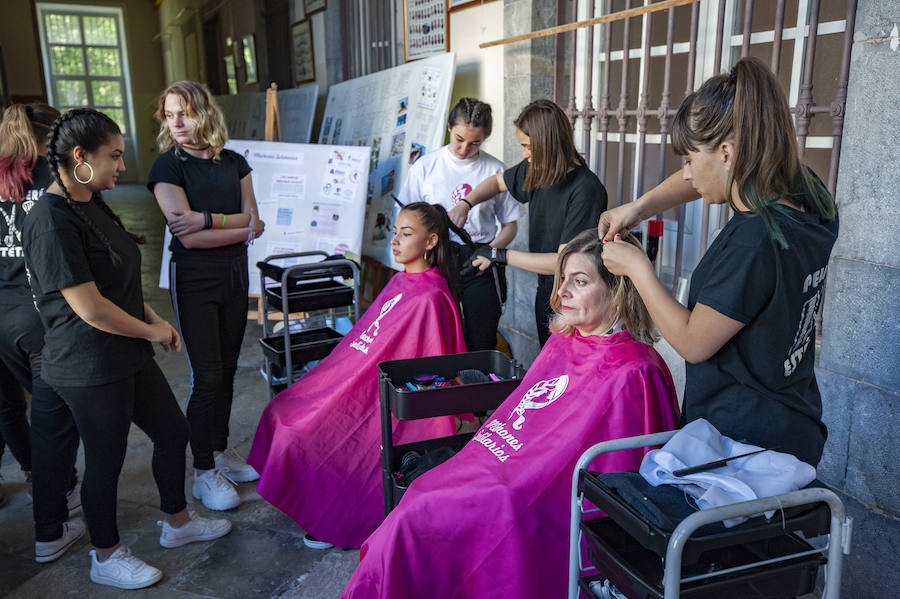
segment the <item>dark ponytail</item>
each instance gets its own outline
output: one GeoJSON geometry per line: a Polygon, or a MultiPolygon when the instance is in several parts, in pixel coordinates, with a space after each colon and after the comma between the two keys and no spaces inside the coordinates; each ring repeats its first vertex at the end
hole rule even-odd
{"type": "Polygon", "coordinates": [[[786,96],[774,75],[759,59],[749,57],[740,59],[730,73],[711,77],[695,92],[685,98],[673,122],[672,138],[674,151],[682,156],[691,151],[710,150],[731,139],[735,146],[735,158],[726,183],[726,196],[731,207],[737,210],[729,190],[735,185],[742,204],[762,218],[768,232],[781,247],[787,248],[788,244],[774,216],[777,200],[790,199],[826,220],[835,220],[837,213],[833,199],[819,179],[800,163],[795,131],[786,96]]]}
{"type": "MultiPolygon", "coordinates": [[[[51,127],[47,150],[47,158],[54,179],[62,189],[68,204],[75,213],[98,237],[106,249],[113,264],[117,265],[121,264],[121,258],[114,250],[109,239],[84,210],[82,205],[72,199],[59,173],[60,168],[71,168],[71,153],[76,146],[80,146],[87,152],[93,152],[108,141],[112,135],[122,135],[119,127],[110,117],[98,111],[88,108],[79,108],[67,111],[56,120],[51,127]]],[[[99,192],[93,192],[91,201],[97,205],[138,244],[145,244],[145,238],[128,232],[118,215],[105,203],[99,192]]]]}
{"type": "Polygon", "coordinates": [[[445,209],[441,205],[424,202],[415,202],[406,205],[401,211],[411,211],[417,213],[421,222],[428,232],[438,234],[438,243],[428,253],[426,258],[429,265],[438,268],[447,281],[452,294],[456,300],[460,301],[462,287],[459,272],[459,265],[455,245],[449,240],[449,231],[456,233],[463,241],[467,245],[474,248],[475,245],[466,231],[451,222],[445,209]]]}

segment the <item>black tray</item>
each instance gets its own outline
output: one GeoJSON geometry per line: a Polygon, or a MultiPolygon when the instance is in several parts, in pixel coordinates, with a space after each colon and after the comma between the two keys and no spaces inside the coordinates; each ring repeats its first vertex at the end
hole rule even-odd
{"type": "MultiPolygon", "coordinates": [[[[288,312],[292,313],[326,309],[336,307],[352,305],[354,300],[354,288],[337,281],[333,280],[319,280],[310,282],[288,281],[287,296],[288,312]]],[[[271,308],[279,311],[283,311],[282,286],[266,287],[265,293],[267,305],[271,308]]]]}
{"type": "MultiPolygon", "coordinates": [[[[293,284],[299,281],[322,278],[340,277],[346,279],[353,278],[353,271],[350,266],[329,264],[333,260],[348,260],[344,256],[336,255],[317,262],[307,262],[301,263],[305,268],[292,271],[288,279],[288,283],[293,284]]],[[[259,261],[256,265],[263,275],[281,283],[284,272],[292,266],[282,266],[271,262],[259,261]]]]}
{"type": "MultiPolygon", "coordinates": [[[[436,449],[440,447],[448,447],[458,452],[473,438],[475,433],[463,433],[446,437],[431,439],[392,447],[391,472],[392,473],[400,470],[402,458],[407,452],[412,451],[422,453],[436,449]]],[[[392,483],[394,502],[395,506],[400,501],[408,486],[399,485],[392,476],[392,483]]]]}
{"type": "MultiPolygon", "coordinates": [[[[290,334],[290,348],[292,365],[296,366],[309,361],[321,359],[327,356],[343,337],[340,333],[331,328],[325,327],[290,334]]],[[[260,344],[267,359],[282,367],[286,367],[286,357],[284,343],[285,339],[283,333],[260,339],[260,344]]]]}
{"type": "MultiPolygon", "coordinates": [[[[587,545],[589,558],[602,577],[608,578],[628,599],[662,599],[664,595],[662,581],[664,568],[663,561],[659,556],[643,547],[609,517],[582,522],[581,526],[587,545]]],[[[800,596],[813,591],[818,567],[826,561],[820,553],[789,559],[779,563],[761,566],[735,573],[684,583],[680,585],[680,597],[687,599],[750,599],[800,596]]],[[[685,578],[809,550],[812,546],[794,535],[789,534],[750,543],[733,545],[703,554],[695,564],[683,566],[680,578],[685,578]]]]}
{"type": "MultiPolygon", "coordinates": [[[[720,523],[708,524],[695,531],[685,543],[683,549],[683,562],[688,565],[697,560],[702,553],[732,544],[750,542],[782,535],[786,532],[802,532],[808,538],[827,534],[830,521],[830,511],[824,503],[785,509],[784,516],[778,511],[770,521],[761,516],[753,518],[735,527],[726,528],[720,523]]],[[[603,474],[581,470],[580,476],[585,498],[605,512],[632,537],[645,548],[660,556],[664,556],[672,531],[663,529],[648,521],[638,511],[621,499],[616,491],[603,483],[604,478],[623,475],[619,473],[603,474]]],[[[652,487],[646,482],[648,495],[654,492],[652,487]]],[[[639,477],[638,473],[627,473],[639,477]]]]}
{"type": "Polygon", "coordinates": [[[521,366],[501,352],[494,350],[381,362],[378,366],[380,376],[387,379],[390,387],[390,408],[395,417],[402,420],[407,420],[490,410],[497,408],[520,383],[524,371],[521,366]],[[476,369],[486,373],[493,373],[503,380],[446,387],[434,387],[414,391],[406,387],[406,382],[411,382],[417,374],[429,373],[451,379],[462,369],[476,369]]]}

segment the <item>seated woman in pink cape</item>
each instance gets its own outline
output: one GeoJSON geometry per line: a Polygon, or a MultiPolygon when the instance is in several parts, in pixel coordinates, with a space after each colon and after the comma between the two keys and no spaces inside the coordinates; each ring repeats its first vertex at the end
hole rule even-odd
{"type": "MultiPolygon", "coordinates": [[[[357,547],[384,519],[380,451],[381,437],[377,364],[381,361],[466,352],[456,294],[448,280],[458,281],[458,269],[448,236],[449,220],[443,208],[418,201],[405,207],[397,218],[391,243],[394,257],[406,269],[394,276],[352,329],[328,357],[270,402],[262,415],[247,462],[261,472],[257,490],[261,496],[295,520],[307,533],[304,540],[311,548],[357,547]]],[[[398,444],[455,434],[454,416],[422,420],[393,422],[393,434],[398,444]]]]}
{"type": "MultiPolygon", "coordinates": [[[[594,229],[578,235],[560,253],[551,302],[555,315],[551,323],[552,334],[521,383],[457,455],[413,481],[400,504],[361,547],[360,564],[343,593],[344,599],[380,599],[512,597],[519,599],[550,599],[566,597],[569,515],[572,473],[578,457],[590,446],[605,440],[674,429],[679,417],[673,381],[664,361],[650,345],[656,336],[649,315],[629,279],[611,275],[601,264],[601,244],[594,229]]],[[[600,455],[590,468],[601,471],[623,471],[638,468],[644,449],[600,455]]]]}

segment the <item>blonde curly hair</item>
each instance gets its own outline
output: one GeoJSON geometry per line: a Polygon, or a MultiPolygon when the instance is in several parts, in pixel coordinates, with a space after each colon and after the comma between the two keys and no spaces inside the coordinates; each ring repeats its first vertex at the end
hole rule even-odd
{"type": "Polygon", "coordinates": [[[160,152],[164,152],[174,146],[178,145],[170,133],[165,116],[165,102],[168,95],[175,95],[180,98],[186,112],[192,123],[192,133],[197,142],[209,144],[213,160],[218,160],[228,138],[227,129],[222,112],[209,89],[204,84],[188,80],[173,82],[159,95],[154,116],[160,124],[157,141],[160,152]]]}

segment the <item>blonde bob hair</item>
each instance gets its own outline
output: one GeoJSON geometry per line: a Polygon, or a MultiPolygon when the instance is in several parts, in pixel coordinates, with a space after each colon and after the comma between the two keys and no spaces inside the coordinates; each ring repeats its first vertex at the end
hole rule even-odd
{"type": "MultiPolygon", "coordinates": [[[[567,258],[573,254],[581,254],[591,259],[597,270],[601,281],[609,289],[610,304],[616,319],[622,318],[626,328],[635,339],[647,344],[653,344],[659,337],[648,311],[631,280],[627,277],[614,275],[607,270],[603,264],[601,255],[604,243],[598,238],[596,229],[590,229],[581,233],[569,242],[559,254],[550,302],[550,306],[555,314],[551,319],[550,330],[556,334],[571,335],[574,331],[574,327],[560,324],[559,316],[561,312],[561,300],[558,293],[562,280],[562,271],[567,258]]],[[[628,234],[620,238],[644,251],[642,245],[634,236],[628,234]]]]}
{"type": "Polygon", "coordinates": [[[175,95],[180,98],[186,112],[192,123],[192,135],[197,142],[209,144],[213,160],[218,160],[227,140],[228,136],[223,114],[210,91],[204,84],[193,81],[185,80],[172,83],[159,95],[156,109],[154,115],[161,125],[156,139],[161,153],[178,145],[170,133],[165,116],[165,102],[168,95],[175,95]]]}

